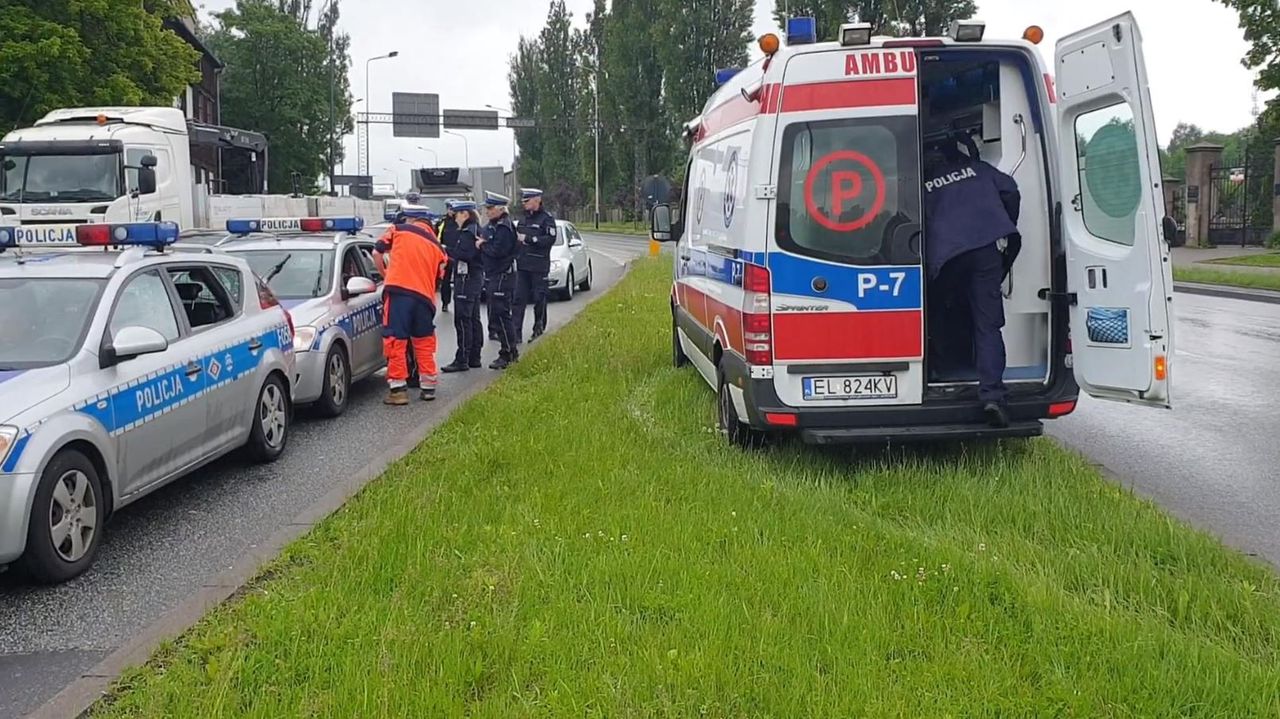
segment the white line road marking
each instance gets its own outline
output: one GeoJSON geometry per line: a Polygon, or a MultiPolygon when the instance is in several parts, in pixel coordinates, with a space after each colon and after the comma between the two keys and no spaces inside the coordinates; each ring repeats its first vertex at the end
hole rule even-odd
{"type": "Polygon", "coordinates": [[[624,265],[631,260],[642,255],[644,253],[637,253],[633,255],[620,257],[613,253],[602,250],[598,247],[593,246],[589,248],[589,252],[600,256],[620,266],[624,265]]]}

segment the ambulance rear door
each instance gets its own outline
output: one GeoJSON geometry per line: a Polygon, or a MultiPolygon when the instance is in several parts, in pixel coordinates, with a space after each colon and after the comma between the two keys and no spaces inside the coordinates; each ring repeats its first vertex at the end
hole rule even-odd
{"type": "Polygon", "coordinates": [[[924,394],[920,152],[915,51],[911,48],[862,47],[795,54],[788,59],[776,108],[778,119],[773,158],[777,194],[767,259],[770,276],[775,389],[782,402],[793,407],[855,407],[920,404],[924,394]]]}
{"type": "Polygon", "coordinates": [[[1171,251],[1161,234],[1164,209],[1157,140],[1139,31],[1133,16],[1127,13],[1061,39],[1055,56],[1062,223],[1068,266],[1068,291],[1075,296],[1070,319],[1075,376],[1080,387],[1092,397],[1170,408],[1171,367],[1173,352],[1171,251]]]}

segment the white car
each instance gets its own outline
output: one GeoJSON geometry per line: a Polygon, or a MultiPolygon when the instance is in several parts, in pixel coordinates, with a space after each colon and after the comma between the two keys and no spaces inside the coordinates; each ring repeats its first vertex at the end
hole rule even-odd
{"type": "Polygon", "coordinates": [[[567,300],[572,299],[575,290],[587,291],[591,289],[593,278],[593,269],[586,245],[576,226],[567,221],[557,220],[558,231],[556,241],[550,253],[551,262],[548,283],[551,294],[560,299],[567,300]]]}

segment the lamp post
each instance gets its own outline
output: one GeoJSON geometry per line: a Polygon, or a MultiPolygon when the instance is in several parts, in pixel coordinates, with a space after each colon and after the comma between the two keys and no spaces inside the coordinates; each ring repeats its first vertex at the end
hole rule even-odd
{"type": "MultiPolygon", "coordinates": [[[[516,167],[518,155],[516,128],[511,127],[512,133],[512,151],[513,155],[512,164],[512,185],[513,191],[518,191],[520,186],[518,180],[516,167]]],[[[514,110],[489,104],[486,104],[486,108],[501,112],[505,112],[510,116],[515,116],[514,110]]]]}
{"type": "MultiPolygon", "coordinates": [[[[398,51],[392,51],[387,54],[370,58],[366,62],[366,90],[365,95],[366,99],[371,97],[370,76],[370,66],[372,62],[380,60],[394,58],[398,56],[398,51]]],[[[366,107],[365,136],[365,146],[366,152],[370,157],[367,159],[371,160],[371,150],[369,149],[370,139],[370,128],[367,119],[367,114],[371,105],[371,100],[366,107]]]]}
{"type": "Polygon", "coordinates": [[[470,169],[469,152],[469,144],[466,137],[459,133],[447,130],[442,131],[450,135],[456,136],[462,139],[464,143],[464,158],[467,169],[470,169]]]}
{"type": "Polygon", "coordinates": [[[417,149],[426,152],[430,152],[433,156],[433,161],[438,168],[439,162],[438,155],[435,150],[421,146],[417,146],[417,149]]]}
{"type": "MultiPolygon", "coordinates": [[[[336,80],[334,72],[335,58],[333,57],[334,47],[333,42],[334,28],[330,26],[326,38],[328,57],[330,87],[328,135],[328,151],[327,155],[329,172],[329,191],[331,196],[335,194],[334,176],[335,172],[335,147],[336,140],[334,130],[335,119],[336,91],[336,80]]],[[[327,0],[320,8],[317,21],[318,25],[336,0],[327,0]]]]}

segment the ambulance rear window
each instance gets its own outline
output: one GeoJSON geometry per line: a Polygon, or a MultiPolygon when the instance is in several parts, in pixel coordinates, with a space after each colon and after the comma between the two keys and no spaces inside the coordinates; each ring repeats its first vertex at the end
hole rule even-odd
{"type": "Polygon", "coordinates": [[[921,209],[917,119],[909,116],[794,123],[784,131],[778,191],[777,242],[782,249],[833,261],[857,265],[918,264],[921,209]]]}

